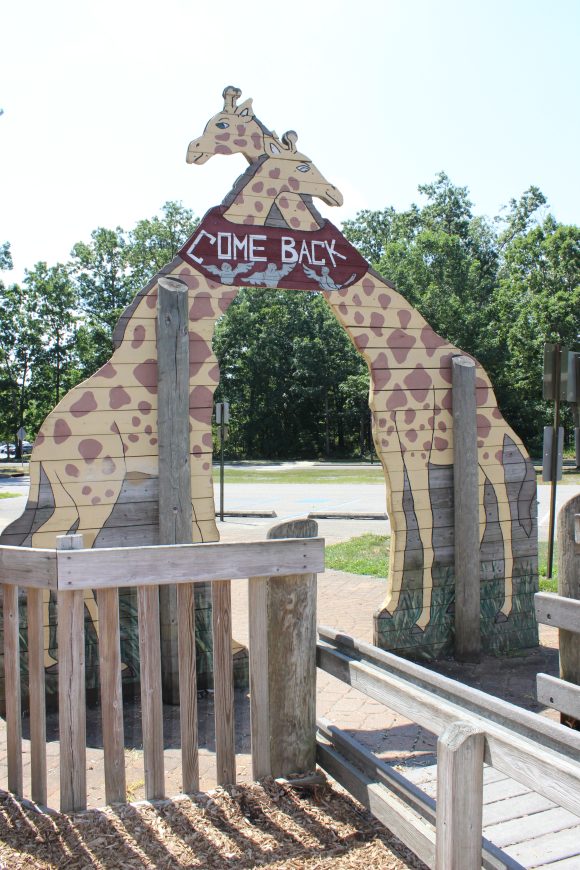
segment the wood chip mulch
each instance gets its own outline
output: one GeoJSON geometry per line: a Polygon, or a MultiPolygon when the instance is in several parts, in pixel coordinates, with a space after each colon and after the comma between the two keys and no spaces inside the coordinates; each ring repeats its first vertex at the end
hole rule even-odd
{"type": "Polygon", "coordinates": [[[6,793],[0,793],[0,868],[7,870],[22,868],[106,868],[110,870],[131,870],[139,868],[238,868],[271,867],[277,870],[336,870],[399,870],[425,867],[420,861],[368,813],[347,795],[329,786],[318,787],[307,794],[268,779],[263,783],[214,790],[207,794],[170,801],[121,805],[69,815],[41,811],[29,803],[17,801],[6,793]]]}

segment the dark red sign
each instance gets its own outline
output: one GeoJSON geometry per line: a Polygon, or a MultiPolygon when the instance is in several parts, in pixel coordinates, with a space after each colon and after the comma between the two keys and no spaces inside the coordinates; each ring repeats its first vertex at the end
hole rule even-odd
{"type": "Polygon", "coordinates": [[[209,210],[201,224],[179,252],[181,258],[213,280],[226,285],[291,289],[312,291],[319,290],[331,291],[355,283],[367,272],[369,266],[360,254],[329,221],[325,221],[320,229],[313,231],[302,231],[276,227],[238,224],[226,220],[223,216],[224,207],[220,206],[209,210]]]}

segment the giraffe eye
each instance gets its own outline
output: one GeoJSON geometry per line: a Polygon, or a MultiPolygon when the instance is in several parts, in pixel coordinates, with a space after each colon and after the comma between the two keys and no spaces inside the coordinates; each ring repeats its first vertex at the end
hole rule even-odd
{"type": "Polygon", "coordinates": [[[221,129],[225,129],[229,127],[229,125],[227,122],[221,121],[223,122],[218,122],[217,121],[216,126],[221,129]]]}
{"type": "Polygon", "coordinates": [[[306,164],[301,164],[296,167],[298,171],[305,173],[306,172],[310,171],[310,166],[306,164]]]}

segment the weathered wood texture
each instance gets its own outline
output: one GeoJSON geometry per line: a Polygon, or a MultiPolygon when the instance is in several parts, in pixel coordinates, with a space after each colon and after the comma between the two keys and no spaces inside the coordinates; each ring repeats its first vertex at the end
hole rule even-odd
{"type": "Polygon", "coordinates": [[[241,544],[208,543],[168,547],[118,548],[58,553],[58,581],[60,589],[86,589],[116,587],[129,587],[195,581],[212,581],[222,579],[243,579],[253,576],[315,573],[324,569],[324,543],[322,539],[300,541],[290,540],[256,542],[241,544]]]}
{"type": "MultiPolygon", "coordinates": [[[[316,647],[316,573],[280,577],[270,576],[267,585],[267,658],[269,695],[270,769],[273,777],[306,772],[315,767],[316,647]]],[[[316,538],[318,526],[314,520],[299,520],[274,526],[268,533],[268,539],[295,537],[316,538]]]]}
{"type": "MultiPolygon", "coordinates": [[[[62,812],[72,812],[86,809],[86,726],[84,605],[82,590],[58,591],[58,620],[57,631],[59,655],[59,726],[60,748],[60,807],[62,812]]],[[[58,551],[79,550],[83,547],[83,536],[78,534],[57,537],[58,551]]]]}
{"type": "Polygon", "coordinates": [[[537,695],[538,701],[559,711],[569,717],[580,720],[580,685],[576,685],[566,680],[558,679],[548,675],[539,673],[537,676],[537,695]]]}
{"type": "Polygon", "coordinates": [[[45,680],[43,640],[43,591],[39,589],[29,588],[27,594],[28,648],[30,730],[31,774],[31,799],[41,805],[46,805],[47,801],[46,723],[45,680]]]}
{"type": "Polygon", "coordinates": [[[17,546],[3,545],[0,549],[0,582],[4,584],[11,584],[18,585],[24,588],[56,589],[57,565],[57,559],[54,550],[32,549],[17,546]]]}
{"type": "Polygon", "coordinates": [[[475,378],[476,367],[472,359],[464,356],[452,358],[453,434],[455,555],[455,658],[460,661],[479,661],[481,650],[480,611],[480,570],[479,546],[480,534],[477,437],[477,416],[475,378]]]}
{"type": "Polygon", "coordinates": [[[212,583],[213,666],[214,670],[214,694],[217,785],[233,784],[236,780],[234,719],[233,663],[232,656],[231,599],[231,583],[227,580],[212,583]]]}
{"type": "MultiPolygon", "coordinates": [[[[580,770],[572,745],[563,753],[538,746],[538,742],[519,735],[481,715],[476,714],[452,702],[442,698],[440,694],[368,662],[356,660],[346,653],[318,644],[318,666],[334,676],[439,735],[450,725],[459,720],[468,722],[486,734],[485,762],[531,788],[573,813],[580,815],[580,770]]],[[[579,741],[570,740],[570,744],[577,745],[579,741]]]]}
{"type": "Polygon", "coordinates": [[[197,717],[196,647],[195,636],[195,593],[193,584],[178,584],[177,590],[179,677],[180,723],[182,771],[182,792],[189,794],[197,792],[199,788],[198,738],[197,717]]]}
{"type": "Polygon", "coordinates": [[[141,677],[141,699],[145,784],[146,799],[152,800],[164,797],[163,713],[162,698],[159,611],[159,595],[157,586],[139,586],[138,593],[139,641],[141,677]]]}
{"type": "MultiPolygon", "coordinates": [[[[557,526],[557,537],[559,546],[558,563],[558,591],[560,595],[579,602],[578,607],[570,608],[572,612],[580,608],[580,535],[578,534],[580,509],[580,494],[568,501],[559,512],[557,526]]],[[[580,620],[576,614],[577,623],[575,631],[565,627],[559,630],[560,674],[562,679],[580,686],[580,620]]],[[[575,716],[573,721],[567,721],[567,723],[580,730],[580,716],[575,716]]]]}
{"type": "Polygon", "coordinates": [[[268,644],[268,577],[250,577],[248,585],[249,647],[250,707],[252,771],[253,779],[258,780],[271,775],[270,744],[270,714],[268,644]]]}
{"type": "Polygon", "coordinates": [[[3,587],[4,627],[4,659],[6,698],[6,723],[7,741],[8,787],[10,791],[19,797],[23,796],[22,738],[21,709],[20,656],[18,589],[16,585],[5,585],[3,587]]]}
{"type": "Polygon", "coordinates": [[[100,626],[99,653],[100,678],[106,803],[124,802],[126,798],[126,788],[124,746],[123,701],[122,694],[119,607],[118,589],[103,589],[98,592],[99,622],[100,626]]]}
{"type": "MultiPolygon", "coordinates": [[[[189,387],[188,286],[181,281],[169,278],[159,278],[157,332],[159,469],[159,544],[187,544],[192,542],[192,520],[189,417],[189,387]]],[[[160,588],[160,610],[163,696],[165,703],[179,703],[177,589],[172,585],[160,588]]]]}
{"type": "Polygon", "coordinates": [[[437,794],[436,855],[436,870],[481,870],[482,822],[484,732],[465,722],[456,722],[449,726],[439,738],[437,746],[437,763],[438,771],[437,794]]]}

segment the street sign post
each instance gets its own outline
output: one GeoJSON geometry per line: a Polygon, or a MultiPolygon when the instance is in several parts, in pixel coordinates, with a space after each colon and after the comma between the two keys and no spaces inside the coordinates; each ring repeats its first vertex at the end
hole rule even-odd
{"type": "Polygon", "coordinates": [[[218,431],[220,440],[220,509],[219,513],[220,517],[220,521],[224,521],[224,443],[227,437],[228,431],[228,425],[230,417],[230,408],[228,400],[224,400],[224,402],[215,404],[215,415],[216,423],[219,427],[218,431]]]}

